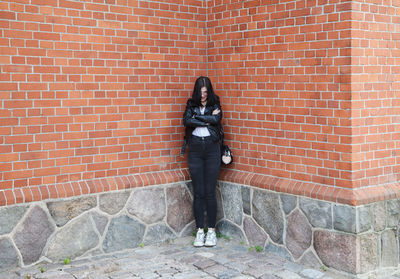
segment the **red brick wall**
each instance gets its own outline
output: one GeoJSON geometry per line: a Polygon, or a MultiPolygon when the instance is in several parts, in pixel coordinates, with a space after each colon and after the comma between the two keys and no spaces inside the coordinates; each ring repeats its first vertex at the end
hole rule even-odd
{"type": "Polygon", "coordinates": [[[222,101],[227,142],[233,149],[236,162],[221,173],[221,179],[279,191],[350,204],[359,204],[399,196],[400,148],[399,39],[400,1],[345,1],[323,0],[305,1],[259,0],[244,1],[234,0],[178,0],[162,1],[112,0],[102,1],[32,0],[0,1],[0,205],[76,195],[188,179],[185,158],[178,156],[183,134],[181,118],[186,99],[190,96],[195,77],[209,74],[222,101]]]}
{"type": "Polygon", "coordinates": [[[399,41],[400,1],[281,1],[277,0],[227,1],[209,1],[208,24],[208,62],[209,74],[216,82],[217,91],[223,96],[226,128],[230,144],[234,147],[236,158],[234,169],[222,173],[223,179],[270,189],[345,203],[358,204],[388,198],[399,197],[400,147],[399,41]]]}
{"type": "Polygon", "coordinates": [[[186,99],[190,95],[195,77],[206,73],[205,4],[201,0],[179,1],[147,1],[117,0],[98,1],[54,0],[14,0],[0,2],[0,205],[41,199],[51,197],[60,197],[135,185],[150,184],[144,176],[137,182],[127,182],[130,174],[162,172],[162,178],[152,176],[149,181],[172,181],[181,177],[182,159],[177,156],[182,140],[182,113],[186,99]],[[99,178],[111,178],[111,183],[100,182],[99,178]]]}

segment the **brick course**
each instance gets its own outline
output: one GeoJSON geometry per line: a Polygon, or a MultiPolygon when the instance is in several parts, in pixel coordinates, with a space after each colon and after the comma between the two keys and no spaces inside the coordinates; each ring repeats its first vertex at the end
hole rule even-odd
{"type": "Polygon", "coordinates": [[[399,1],[294,1],[264,0],[242,1],[192,0],[150,1],[128,0],[93,1],[0,1],[0,205],[4,205],[106,191],[126,187],[134,187],[189,179],[184,158],[178,155],[183,136],[182,113],[196,77],[200,75],[209,75],[222,101],[227,143],[234,149],[235,163],[220,174],[223,180],[326,200],[356,205],[399,196],[400,149],[398,74],[400,5],[399,1]]]}

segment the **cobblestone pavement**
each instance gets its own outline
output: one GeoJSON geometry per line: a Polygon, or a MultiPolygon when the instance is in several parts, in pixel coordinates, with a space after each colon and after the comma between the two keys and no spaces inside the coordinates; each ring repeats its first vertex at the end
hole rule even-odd
{"type": "MultiPolygon", "coordinates": [[[[197,278],[230,278],[241,279],[250,278],[273,279],[296,279],[300,278],[317,279],[333,279],[346,278],[345,276],[308,268],[296,264],[274,255],[262,252],[251,251],[247,246],[223,239],[219,239],[218,246],[211,248],[194,248],[191,244],[194,239],[187,237],[175,240],[171,243],[142,247],[127,251],[110,254],[95,255],[90,257],[73,261],[69,264],[44,264],[26,268],[20,268],[14,271],[0,274],[0,279],[40,279],[126,279],[141,278],[145,279],[160,278],[192,279],[197,278]]],[[[400,278],[393,276],[389,278],[400,278]]]]}

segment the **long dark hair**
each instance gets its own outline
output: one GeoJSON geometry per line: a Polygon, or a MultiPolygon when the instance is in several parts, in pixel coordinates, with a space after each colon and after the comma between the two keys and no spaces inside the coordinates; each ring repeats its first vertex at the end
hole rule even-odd
{"type": "Polygon", "coordinates": [[[198,77],[195,83],[191,100],[194,106],[201,106],[201,88],[206,86],[207,90],[207,106],[211,106],[216,105],[214,104],[220,105],[220,101],[218,96],[215,94],[213,89],[212,84],[209,78],[204,76],[199,76],[201,77],[198,77]]]}

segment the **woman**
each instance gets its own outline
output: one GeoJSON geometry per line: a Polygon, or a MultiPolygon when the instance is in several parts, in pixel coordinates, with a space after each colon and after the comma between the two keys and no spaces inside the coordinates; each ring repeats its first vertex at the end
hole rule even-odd
{"type": "Polygon", "coordinates": [[[221,163],[220,142],[220,126],[222,115],[219,98],[214,93],[210,78],[201,76],[195,82],[192,98],[188,100],[185,112],[183,118],[183,122],[186,129],[186,138],[189,144],[188,164],[194,190],[194,202],[193,206],[197,230],[196,237],[194,243],[194,247],[209,246],[215,246],[217,241],[215,231],[217,208],[216,193],[216,185],[221,163]],[[207,214],[207,226],[208,230],[206,236],[204,230],[205,225],[204,214],[204,209],[207,214]]]}

